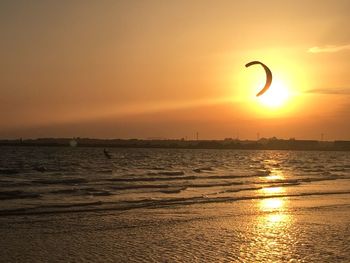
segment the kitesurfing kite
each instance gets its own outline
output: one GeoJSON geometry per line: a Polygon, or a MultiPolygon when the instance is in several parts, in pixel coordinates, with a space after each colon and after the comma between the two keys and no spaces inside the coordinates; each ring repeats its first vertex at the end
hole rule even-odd
{"type": "Polygon", "coordinates": [[[266,75],[266,81],[265,85],[262,90],[258,93],[257,94],[256,96],[260,96],[266,92],[269,88],[272,82],[272,74],[270,70],[266,65],[261,62],[257,61],[253,61],[248,63],[244,66],[249,67],[253,65],[258,64],[259,64],[264,68],[266,75]]]}

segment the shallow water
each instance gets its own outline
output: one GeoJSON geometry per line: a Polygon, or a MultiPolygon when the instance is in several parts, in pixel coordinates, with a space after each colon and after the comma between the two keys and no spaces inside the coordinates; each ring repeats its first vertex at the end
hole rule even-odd
{"type": "Polygon", "coordinates": [[[106,158],[101,148],[0,147],[0,215],[1,225],[0,232],[4,239],[0,244],[3,256],[8,261],[43,261],[158,262],[228,262],[232,261],[243,262],[309,262],[350,261],[350,189],[350,152],[202,150],[149,149],[109,149],[112,159],[106,158]]]}

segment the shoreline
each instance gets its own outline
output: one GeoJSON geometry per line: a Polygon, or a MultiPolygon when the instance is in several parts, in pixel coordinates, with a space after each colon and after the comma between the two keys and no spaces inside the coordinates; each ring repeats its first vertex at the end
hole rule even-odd
{"type": "Polygon", "coordinates": [[[350,141],[328,141],[306,140],[299,140],[291,139],[287,140],[274,138],[269,139],[251,140],[240,140],[236,139],[214,140],[156,140],[128,139],[102,139],[80,138],[37,138],[39,139],[0,140],[0,147],[8,146],[25,147],[90,147],[113,148],[127,148],[170,149],[226,149],[249,150],[281,150],[304,151],[350,151],[350,141]]]}

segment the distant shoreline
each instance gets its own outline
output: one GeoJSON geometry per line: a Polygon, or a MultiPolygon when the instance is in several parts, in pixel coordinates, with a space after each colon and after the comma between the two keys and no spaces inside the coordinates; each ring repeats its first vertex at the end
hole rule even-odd
{"type": "Polygon", "coordinates": [[[235,139],[213,140],[188,140],[162,139],[156,140],[128,139],[102,139],[80,138],[51,138],[4,140],[0,140],[0,146],[34,146],[57,147],[71,146],[78,147],[133,148],[164,148],[187,149],[229,149],[252,150],[305,150],[328,151],[350,151],[350,141],[328,141],[306,140],[302,140],[288,139],[290,140],[279,139],[274,137],[269,139],[263,138],[259,140],[243,140],[235,139]]]}

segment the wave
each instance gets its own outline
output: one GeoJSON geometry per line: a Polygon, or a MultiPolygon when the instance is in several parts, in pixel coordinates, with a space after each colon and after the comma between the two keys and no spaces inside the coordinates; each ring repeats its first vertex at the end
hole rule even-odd
{"type": "Polygon", "coordinates": [[[31,192],[27,192],[16,190],[12,191],[4,191],[0,192],[0,200],[18,199],[31,198],[37,198],[41,196],[40,194],[31,192]]]}
{"type": "Polygon", "coordinates": [[[183,191],[187,189],[187,187],[178,187],[180,188],[175,188],[160,190],[159,192],[167,194],[180,193],[182,191],[183,191]]]}
{"type": "Polygon", "coordinates": [[[180,177],[142,177],[134,178],[136,177],[128,178],[111,178],[105,179],[106,181],[117,182],[139,182],[158,181],[166,181],[185,180],[194,180],[198,178],[195,176],[182,176],[180,177]]]}
{"type": "Polygon", "coordinates": [[[0,168],[0,174],[11,175],[20,173],[20,171],[16,169],[8,168],[0,168]]]}
{"type": "MultiPolygon", "coordinates": [[[[339,176],[315,177],[310,177],[294,179],[281,179],[267,182],[265,181],[234,181],[230,180],[222,181],[224,179],[234,179],[251,178],[258,177],[254,175],[247,176],[210,176],[196,177],[190,176],[188,177],[174,178],[166,180],[165,179],[162,181],[168,181],[189,179],[194,181],[190,182],[181,182],[180,186],[187,187],[195,188],[214,187],[218,187],[249,184],[257,185],[261,185],[282,186],[299,185],[302,183],[307,183],[314,182],[335,180],[347,178],[339,176]],[[221,181],[206,182],[200,183],[195,183],[195,181],[201,179],[220,179],[221,181]]],[[[179,185],[157,184],[126,184],[128,185],[115,186],[111,186],[112,189],[119,190],[144,189],[151,188],[165,188],[176,187],[179,185]]],[[[132,178],[110,179],[107,180],[118,182],[135,182],[152,181],[156,181],[160,179],[152,177],[153,178],[132,178]]]]}
{"type": "Polygon", "coordinates": [[[56,184],[65,184],[63,185],[69,184],[67,185],[74,184],[87,183],[88,181],[87,179],[83,178],[68,178],[66,179],[48,179],[32,180],[31,182],[35,184],[43,184],[47,185],[56,184]]]}
{"type": "Polygon", "coordinates": [[[75,195],[73,194],[80,195],[84,195],[103,196],[108,196],[112,195],[112,193],[108,191],[100,189],[90,188],[75,188],[73,189],[61,189],[55,190],[48,192],[51,194],[70,194],[75,195]]]}
{"type": "Polygon", "coordinates": [[[30,208],[8,209],[0,210],[0,216],[18,216],[48,214],[71,213],[79,213],[105,211],[121,211],[144,208],[156,208],[173,206],[215,203],[234,202],[248,200],[259,200],[275,198],[285,198],[309,196],[342,195],[346,195],[350,194],[350,191],[330,191],[328,192],[313,192],[293,194],[285,194],[269,196],[251,196],[229,197],[221,197],[211,198],[207,196],[202,196],[186,198],[171,198],[158,200],[154,199],[145,199],[132,201],[114,202],[100,202],[102,201],[84,203],[64,204],[60,204],[45,206],[41,206],[30,208]]]}
{"type": "Polygon", "coordinates": [[[248,178],[257,177],[261,177],[261,175],[253,174],[255,175],[218,175],[198,176],[193,175],[187,176],[166,177],[153,177],[155,176],[149,177],[137,177],[117,178],[110,178],[104,179],[105,181],[118,182],[139,182],[160,181],[167,181],[188,180],[194,180],[215,179],[222,180],[235,179],[248,178]]]}
{"type": "Polygon", "coordinates": [[[208,172],[209,171],[213,171],[213,168],[211,167],[203,167],[199,168],[193,169],[194,172],[199,173],[203,172],[204,171],[208,172]]]}
{"type": "Polygon", "coordinates": [[[111,189],[118,190],[127,190],[146,189],[157,189],[172,188],[176,187],[197,188],[218,187],[226,186],[241,185],[245,184],[242,182],[218,182],[216,183],[188,183],[179,185],[159,184],[140,184],[126,185],[114,186],[110,186],[111,189]]]}
{"type": "Polygon", "coordinates": [[[109,174],[113,173],[113,170],[111,169],[99,169],[101,170],[96,170],[97,173],[105,174],[109,174]]]}
{"type": "Polygon", "coordinates": [[[156,173],[160,175],[175,176],[179,176],[184,175],[184,172],[182,171],[164,171],[156,173]]]}
{"type": "Polygon", "coordinates": [[[0,186],[1,188],[20,187],[29,186],[32,184],[29,182],[20,182],[5,180],[1,180],[0,182],[0,186]]]}

